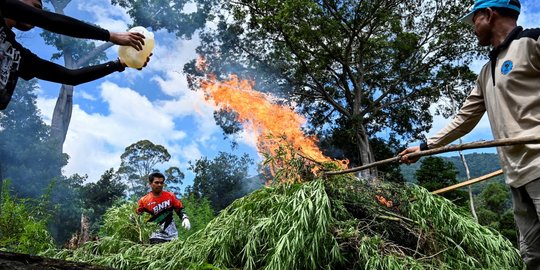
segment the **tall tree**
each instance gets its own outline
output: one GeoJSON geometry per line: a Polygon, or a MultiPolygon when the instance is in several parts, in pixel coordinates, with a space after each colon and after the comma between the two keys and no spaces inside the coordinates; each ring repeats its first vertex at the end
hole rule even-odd
{"type": "Polygon", "coordinates": [[[37,87],[36,80],[26,81],[20,79],[11,101],[6,110],[0,112],[0,168],[3,178],[11,178],[16,196],[25,198],[30,197],[35,198],[43,193],[52,180],[61,177],[61,168],[67,164],[68,156],[57,152],[51,143],[50,128],[43,121],[36,105],[36,95],[35,91],[37,87]]]}
{"type": "MultiPolygon", "coordinates": [[[[192,1],[188,0],[138,0],[134,1],[112,0],[112,4],[116,4],[128,9],[128,13],[134,21],[134,25],[140,25],[151,28],[155,31],[162,29],[173,32],[179,37],[190,38],[195,31],[205,25],[213,0],[192,1]],[[196,10],[189,13],[184,13],[184,9],[194,4],[196,10]]],[[[63,58],[64,64],[67,68],[73,69],[100,62],[106,58],[105,51],[114,45],[109,41],[98,46],[93,42],[76,39],[44,31],[42,35],[46,43],[57,48],[58,52],[53,55],[53,59],[63,58]]],[[[73,104],[73,93],[74,87],[69,85],[62,85],[57,100],[53,114],[51,125],[53,138],[56,138],[57,148],[61,152],[70,123],[73,104]]],[[[55,13],[64,14],[65,9],[73,0],[44,0],[52,5],[55,13]]]]}
{"type": "Polygon", "coordinates": [[[189,170],[193,171],[195,175],[193,186],[188,187],[186,190],[188,194],[194,194],[202,198],[208,198],[211,204],[213,209],[217,212],[223,209],[236,199],[241,197],[253,190],[246,189],[249,185],[244,181],[247,179],[249,166],[253,164],[253,160],[246,154],[240,157],[224,152],[220,152],[212,161],[204,157],[190,164],[189,170]]]}
{"type": "Polygon", "coordinates": [[[125,193],[126,185],[121,182],[119,175],[115,174],[114,169],[112,168],[103,173],[103,174],[97,182],[93,183],[87,183],[81,186],[80,193],[82,203],[91,224],[94,224],[99,221],[108,208],[112,206],[114,202],[124,197],[125,193]]]}
{"type": "MultiPolygon", "coordinates": [[[[474,37],[458,19],[472,1],[442,0],[424,1],[374,0],[367,1],[345,0],[286,0],[264,1],[239,0],[224,3],[215,28],[206,29],[201,35],[202,43],[198,50],[206,59],[208,70],[223,80],[231,72],[238,73],[240,77],[255,80],[255,89],[277,93],[297,104],[302,112],[309,117],[312,130],[324,140],[330,141],[327,145],[339,146],[346,153],[352,165],[365,164],[375,161],[369,139],[382,132],[393,138],[409,140],[421,138],[423,133],[431,127],[432,116],[429,108],[445,94],[440,91],[444,85],[456,90],[460,101],[464,96],[464,90],[470,87],[475,77],[467,66],[477,53],[474,37]]],[[[194,60],[183,69],[193,78],[201,75],[194,60]]],[[[444,112],[447,108],[439,107],[439,112],[444,112]]]]}
{"type": "Polygon", "coordinates": [[[165,181],[166,184],[166,188],[170,191],[176,194],[181,194],[180,184],[182,186],[185,175],[178,167],[172,166],[165,170],[164,174],[166,178],[165,181]]]}
{"type": "MultiPolygon", "coordinates": [[[[416,172],[416,177],[418,185],[422,186],[430,191],[434,191],[457,183],[457,171],[452,163],[439,157],[424,157],[420,167],[416,172]]],[[[460,190],[454,190],[441,195],[451,200],[455,203],[463,207],[467,201],[467,192],[460,190]]]]}
{"type": "MultiPolygon", "coordinates": [[[[141,140],[127,147],[121,157],[121,164],[117,173],[121,175],[130,183],[131,193],[137,196],[143,195],[147,189],[148,182],[147,179],[148,175],[156,170],[156,165],[167,162],[171,157],[167,150],[164,146],[155,144],[148,140],[141,140]]],[[[177,167],[171,167],[165,170],[165,175],[168,181],[167,184],[182,184],[182,180],[184,175],[177,167]]]]}
{"type": "Polygon", "coordinates": [[[518,235],[513,217],[510,191],[508,186],[501,182],[495,182],[487,185],[483,191],[479,194],[478,213],[478,222],[483,225],[491,227],[499,231],[511,241],[516,246],[518,246],[518,235]]]}
{"type": "Polygon", "coordinates": [[[87,175],[81,176],[77,174],[68,177],[61,177],[55,180],[51,185],[51,193],[50,203],[52,214],[52,218],[49,224],[49,229],[57,244],[61,245],[67,242],[74,232],[76,232],[80,227],[80,218],[83,211],[83,205],[80,193],[80,188],[87,179],[87,175]]]}

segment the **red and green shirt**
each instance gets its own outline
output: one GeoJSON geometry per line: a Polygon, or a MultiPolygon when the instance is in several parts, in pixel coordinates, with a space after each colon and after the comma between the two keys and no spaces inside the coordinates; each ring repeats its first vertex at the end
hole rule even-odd
{"type": "Polygon", "coordinates": [[[162,191],[161,196],[156,196],[151,192],[139,199],[137,212],[140,214],[144,212],[150,213],[151,217],[148,221],[152,221],[157,223],[161,226],[161,230],[152,234],[150,237],[151,239],[155,238],[165,240],[171,240],[177,238],[178,232],[173,217],[173,212],[176,212],[182,218],[182,211],[183,207],[182,203],[172,192],[162,191]]]}

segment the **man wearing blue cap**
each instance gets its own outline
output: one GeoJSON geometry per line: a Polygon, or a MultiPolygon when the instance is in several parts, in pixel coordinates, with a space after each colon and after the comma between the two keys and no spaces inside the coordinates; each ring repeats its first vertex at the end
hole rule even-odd
{"type": "MultiPolygon", "coordinates": [[[[540,132],[540,29],[526,29],[516,26],[521,7],[519,0],[477,0],[469,13],[463,17],[462,21],[472,24],[480,45],[494,47],[489,54],[489,60],[483,67],[476,81],[476,85],[451,123],[419,146],[410,147],[401,152],[401,163],[416,163],[417,159],[409,158],[406,154],[443,146],[452,142],[471,131],[487,111],[494,139],[515,138],[530,136],[537,136],[540,132]]],[[[520,250],[527,269],[540,269],[540,144],[528,144],[526,145],[506,146],[497,148],[507,183],[511,188],[515,219],[519,232],[520,250]]]]}

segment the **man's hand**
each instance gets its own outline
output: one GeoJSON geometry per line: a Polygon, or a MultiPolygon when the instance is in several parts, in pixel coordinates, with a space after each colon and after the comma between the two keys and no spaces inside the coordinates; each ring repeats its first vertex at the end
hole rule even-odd
{"type": "Polygon", "coordinates": [[[403,163],[407,164],[414,163],[418,161],[420,157],[410,158],[409,158],[407,154],[413,153],[421,151],[419,146],[413,146],[415,147],[410,147],[399,153],[399,154],[401,157],[400,162],[403,163]]]}
{"type": "Polygon", "coordinates": [[[191,227],[189,219],[186,217],[184,217],[182,221],[182,225],[186,230],[190,230],[191,227]]]}
{"type": "Polygon", "coordinates": [[[110,38],[109,40],[113,43],[117,45],[130,46],[134,48],[138,51],[142,50],[143,48],[144,42],[144,38],[145,38],[143,34],[136,32],[110,32],[110,38]]]}

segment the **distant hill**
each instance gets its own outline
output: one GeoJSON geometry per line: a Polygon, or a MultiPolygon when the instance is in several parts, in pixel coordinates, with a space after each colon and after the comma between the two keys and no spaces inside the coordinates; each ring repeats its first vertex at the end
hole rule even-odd
{"type": "MultiPolygon", "coordinates": [[[[489,153],[472,153],[465,155],[471,176],[471,178],[475,178],[492,172],[501,169],[499,159],[497,154],[489,153]]],[[[403,175],[408,182],[416,182],[415,174],[416,170],[420,167],[422,160],[421,158],[417,163],[409,165],[401,165],[400,168],[403,175]]],[[[464,167],[460,157],[458,156],[454,156],[450,157],[440,157],[446,160],[452,162],[458,171],[458,180],[462,181],[466,179],[466,175],[464,167]]]]}

